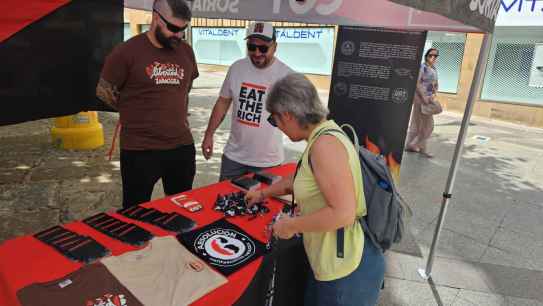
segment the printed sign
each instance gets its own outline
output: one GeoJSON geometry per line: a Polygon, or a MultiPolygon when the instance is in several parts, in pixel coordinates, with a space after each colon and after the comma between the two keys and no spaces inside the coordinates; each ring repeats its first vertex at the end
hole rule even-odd
{"type": "Polygon", "coordinates": [[[354,127],[361,144],[373,152],[384,156],[396,180],[399,178],[400,166],[405,138],[413,99],[420,66],[420,60],[425,43],[426,32],[420,32],[359,27],[340,27],[338,35],[329,101],[330,117],[340,124],[348,123],[354,127]]]}
{"type": "Polygon", "coordinates": [[[223,219],[199,229],[177,236],[178,240],[193,253],[226,276],[230,275],[243,267],[253,260],[264,254],[265,249],[265,245],[251,237],[238,227],[230,223],[223,219]]]}

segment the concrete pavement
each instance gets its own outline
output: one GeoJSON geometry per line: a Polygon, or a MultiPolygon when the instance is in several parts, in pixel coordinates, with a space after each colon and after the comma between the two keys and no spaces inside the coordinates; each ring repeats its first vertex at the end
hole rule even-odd
{"type": "MultiPolygon", "coordinates": [[[[543,130],[473,118],[453,195],[438,249],[431,282],[425,281],[418,276],[417,269],[424,267],[441,203],[441,199],[461,120],[458,114],[446,113],[436,117],[436,125],[429,149],[436,154],[434,159],[427,159],[416,154],[406,153],[402,163],[400,189],[414,210],[406,239],[388,254],[386,285],[381,298],[381,305],[543,305],[543,228],[540,224],[543,218],[543,130]]],[[[0,128],[0,241],[103,211],[121,205],[121,192],[118,149],[111,162],[105,159],[116,122],[117,114],[101,113],[100,118],[105,130],[107,145],[97,150],[83,152],[58,150],[52,146],[49,137],[50,120],[42,120],[0,128]]],[[[225,73],[220,69],[202,66],[200,76],[191,95],[190,119],[198,149],[212,108],[225,73]]],[[[198,151],[195,188],[217,181],[220,162],[220,154],[228,136],[229,119],[225,121],[215,136],[216,155],[207,162],[198,151]]],[[[288,160],[296,160],[305,144],[293,144],[285,139],[288,160]]],[[[153,198],[163,197],[161,186],[157,185],[153,198]]],[[[322,98],[326,101],[327,91],[321,90],[322,98]]]]}

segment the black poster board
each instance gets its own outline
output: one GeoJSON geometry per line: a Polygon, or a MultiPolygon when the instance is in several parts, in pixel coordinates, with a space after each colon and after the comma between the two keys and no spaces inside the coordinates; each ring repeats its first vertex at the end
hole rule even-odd
{"type": "Polygon", "coordinates": [[[426,36],[426,31],[410,31],[363,27],[339,26],[329,100],[330,118],[341,124],[348,123],[354,127],[360,142],[371,151],[385,156],[394,176],[398,178],[403,149],[417,80],[426,36]]]}

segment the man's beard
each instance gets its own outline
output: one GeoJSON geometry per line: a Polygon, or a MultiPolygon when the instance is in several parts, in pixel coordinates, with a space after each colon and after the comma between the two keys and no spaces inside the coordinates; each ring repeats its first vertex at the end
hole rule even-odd
{"type": "Polygon", "coordinates": [[[263,59],[258,62],[256,62],[254,58],[251,56],[249,56],[251,61],[255,67],[260,68],[264,68],[268,66],[270,61],[267,57],[264,56],[263,59]]]}
{"type": "Polygon", "coordinates": [[[165,48],[172,50],[178,47],[178,46],[181,41],[181,39],[177,37],[173,36],[174,37],[167,38],[160,28],[157,28],[155,32],[155,36],[158,42],[165,48]]]}

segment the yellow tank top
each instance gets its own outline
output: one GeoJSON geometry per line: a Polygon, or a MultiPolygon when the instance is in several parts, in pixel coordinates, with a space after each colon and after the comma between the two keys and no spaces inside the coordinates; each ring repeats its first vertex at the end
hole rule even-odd
{"type": "MultiPolygon", "coordinates": [[[[303,241],[305,250],[316,279],[320,281],[328,281],[337,279],[347,276],[357,268],[361,260],[364,246],[364,234],[358,220],[346,227],[344,233],[344,258],[337,258],[336,231],[324,232],[313,232],[303,233],[303,241]]],[[[301,158],[302,162],[293,184],[294,194],[302,215],[307,215],[327,206],[326,202],[319,188],[308,162],[308,154],[318,132],[324,129],[341,129],[334,121],[328,120],[316,127],[309,137],[307,147],[301,158]]],[[[357,205],[356,213],[357,219],[361,217],[366,215],[366,208],[363,190],[361,168],[358,155],[348,136],[337,133],[332,133],[343,144],[348,152],[348,158],[353,178],[357,205]]],[[[334,162],[334,158],[330,155],[330,162],[334,162]]]]}

